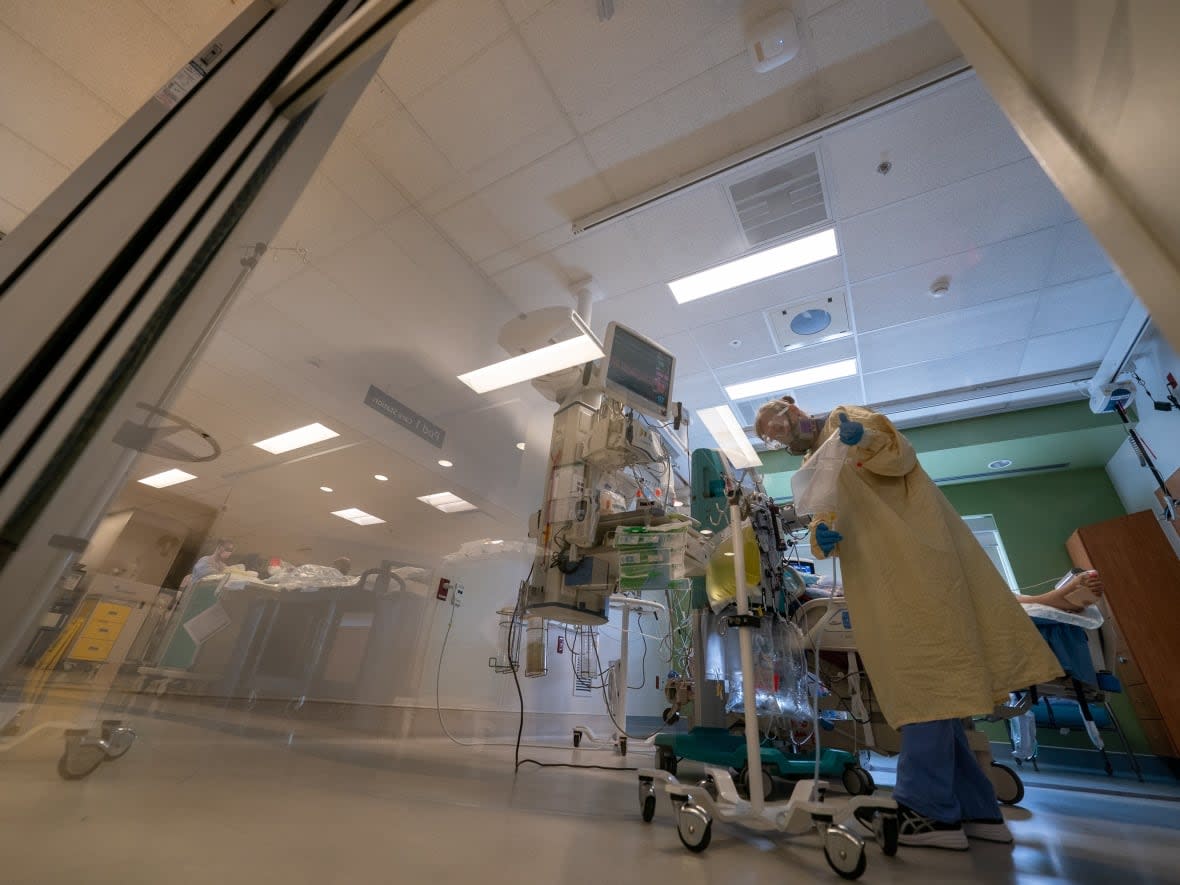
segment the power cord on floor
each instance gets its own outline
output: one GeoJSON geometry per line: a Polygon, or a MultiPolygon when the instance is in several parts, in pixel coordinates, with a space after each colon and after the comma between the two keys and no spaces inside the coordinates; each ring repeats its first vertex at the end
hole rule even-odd
{"type": "MultiPolygon", "coordinates": [[[[530,758],[519,758],[525,717],[523,694],[519,678],[517,661],[509,653],[509,661],[518,698],[519,708],[518,728],[514,751],[514,772],[519,770],[522,765],[531,764],[541,768],[562,768],[591,769],[615,771],[639,771],[638,767],[621,767],[574,763],[548,763],[530,758]]],[[[522,586],[509,627],[508,646],[512,649],[513,633],[524,597],[526,586],[522,586]]]]}

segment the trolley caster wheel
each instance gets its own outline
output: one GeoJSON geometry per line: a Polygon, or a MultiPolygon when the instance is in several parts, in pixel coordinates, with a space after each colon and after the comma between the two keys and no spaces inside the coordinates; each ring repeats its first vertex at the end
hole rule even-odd
{"type": "Polygon", "coordinates": [[[824,836],[824,852],[826,860],[834,871],[843,878],[851,880],[859,878],[865,871],[867,863],[863,842],[851,833],[838,827],[829,827],[824,836]]]}
{"type": "Polygon", "coordinates": [[[107,757],[106,752],[100,741],[94,738],[85,730],[68,730],[66,734],[66,747],[58,762],[57,771],[64,780],[78,780],[84,778],[94,771],[107,757]]]}
{"type": "MultiPolygon", "coordinates": [[[[761,776],[761,781],[760,788],[762,792],[762,796],[764,800],[769,799],[774,791],[774,782],[772,772],[768,766],[762,766],[760,770],[761,776]]],[[[752,795],[750,774],[748,766],[742,768],[739,774],[739,784],[746,793],[747,797],[752,795]]]]}
{"type": "Polygon", "coordinates": [[[664,771],[675,776],[677,769],[677,762],[675,754],[671,748],[658,745],[656,755],[656,765],[657,769],[664,771]]]}
{"type": "Polygon", "coordinates": [[[102,742],[104,746],[105,755],[107,760],[114,760],[123,756],[131,747],[137,736],[133,729],[116,720],[104,722],[102,726],[102,742]]]}
{"type": "Polygon", "coordinates": [[[869,796],[875,791],[875,784],[869,772],[858,765],[848,765],[842,773],[842,784],[845,791],[852,796],[862,795],[869,796]]]}
{"type": "Polygon", "coordinates": [[[705,810],[697,806],[686,803],[680,807],[677,813],[677,831],[682,844],[689,850],[695,853],[703,852],[709,845],[711,838],[711,818],[705,810]]]}
{"type": "Polygon", "coordinates": [[[641,777],[639,780],[639,796],[642,820],[646,823],[650,823],[653,819],[655,814],[656,802],[655,790],[653,780],[647,777],[641,777]]]}
{"type": "Polygon", "coordinates": [[[717,801],[719,794],[715,779],[711,775],[707,776],[699,782],[699,786],[706,790],[713,800],[717,801]]]}
{"type": "Polygon", "coordinates": [[[670,725],[674,724],[680,720],[681,714],[669,707],[662,712],[662,719],[666,725],[670,725]]]}
{"type": "Polygon", "coordinates": [[[874,834],[883,854],[891,858],[897,854],[899,843],[899,820],[896,812],[879,812],[874,818],[874,834]]]}
{"type": "Polygon", "coordinates": [[[579,729],[574,729],[572,735],[572,741],[575,748],[579,748],[582,738],[582,733],[579,729]]]}
{"type": "Polygon", "coordinates": [[[649,823],[654,819],[656,807],[656,800],[654,795],[646,797],[643,801],[641,812],[642,819],[645,823],[649,823]]]}
{"type": "Polygon", "coordinates": [[[989,778],[994,788],[999,802],[1008,805],[1016,805],[1024,798],[1025,790],[1022,780],[1012,768],[1000,763],[992,762],[988,771],[989,778]]]}

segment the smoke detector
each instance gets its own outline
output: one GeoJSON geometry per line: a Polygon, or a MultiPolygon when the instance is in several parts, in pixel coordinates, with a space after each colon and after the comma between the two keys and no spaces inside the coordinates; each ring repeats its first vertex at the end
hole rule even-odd
{"type": "Polygon", "coordinates": [[[935,279],[932,283],[929,290],[932,297],[936,298],[941,298],[949,293],[951,280],[949,276],[944,275],[935,279]]]}

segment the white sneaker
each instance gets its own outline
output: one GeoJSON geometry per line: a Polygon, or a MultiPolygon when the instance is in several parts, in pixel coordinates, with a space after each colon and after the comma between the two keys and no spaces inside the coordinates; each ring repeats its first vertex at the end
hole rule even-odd
{"type": "Polygon", "coordinates": [[[942,848],[952,850],[967,850],[969,846],[968,840],[963,828],[959,823],[950,824],[931,819],[907,807],[899,805],[898,813],[899,825],[899,834],[898,843],[905,846],[942,848]]]}
{"type": "Polygon", "coordinates": [[[968,838],[1005,844],[1010,844],[1014,842],[1014,837],[1004,820],[1000,819],[987,821],[982,820],[964,821],[962,825],[964,833],[968,838]]]}

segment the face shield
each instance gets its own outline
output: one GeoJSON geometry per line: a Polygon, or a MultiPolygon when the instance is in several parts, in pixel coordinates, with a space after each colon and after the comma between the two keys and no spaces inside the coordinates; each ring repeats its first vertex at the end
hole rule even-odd
{"type": "Polygon", "coordinates": [[[776,400],[766,404],[760,409],[756,424],[757,435],[771,448],[784,447],[791,455],[806,455],[814,445],[819,428],[818,422],[798,408],[794,403],[783,400],[776,400]]]}

